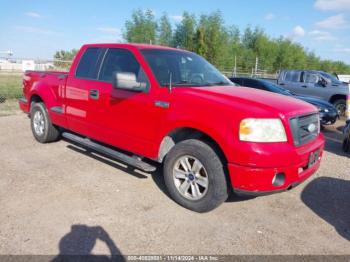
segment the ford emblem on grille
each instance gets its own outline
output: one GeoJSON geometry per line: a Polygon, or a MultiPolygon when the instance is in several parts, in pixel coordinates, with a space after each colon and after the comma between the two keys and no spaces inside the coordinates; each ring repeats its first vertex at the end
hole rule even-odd
{"type": "Polygon", "coordinates": [[[308,125],[307,130],[311,133],[315,132],[316,130],[316,125],[313,123],[312,123],[308,125]]]}

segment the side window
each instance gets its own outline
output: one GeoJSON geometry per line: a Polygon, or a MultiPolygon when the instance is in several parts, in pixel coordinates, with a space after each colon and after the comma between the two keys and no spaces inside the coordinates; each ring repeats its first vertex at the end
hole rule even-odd
{"type": "Polygon", "coordinates": [[[300,82],[300,72],[298,71],[289,71],[287,72],[286,72],[284,80],[290,82],[300,82]]]}
{"type": "Polygon", "coordinates": [[[149,86],[148,82],[147,77],[139,64],[134,56],[130,51],[123,49],[112,48],[108,50],[102,65],[99,76],[99,80],[108,82],[112,82],[113,73],[118,72],[131,73],[135,74],[136,78],[138,82],[146,82],[149,86]]]}
{"type": "Polygon", "coordinates": [[[305,83],[309,83],[314,84],[318,83],[319,79],[318,75],[314,73],[305,73],[305,83]]]}
{"type": "Polygon", "coordinates": [[[81,78],[93,79],[97,79],[98,72],[99,68],[105,49],[103,48],[88,48],[84,53],[81,58],[78,65],[75,76],[81,78]]]}

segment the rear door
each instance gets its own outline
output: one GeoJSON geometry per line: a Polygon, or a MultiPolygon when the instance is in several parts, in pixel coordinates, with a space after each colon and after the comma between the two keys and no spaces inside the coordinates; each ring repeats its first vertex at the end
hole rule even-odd
{"type": "Polygon", "coordinates": [[[285,71],[284,75],[281,78],[278,83],[280,86],[292,92],[293,93],[300,95],[303,94],[303,90],[301,87],[301,71],[295,70],[288,70],[290,71],[285,71]]]}
{"type": "Polygon", "coordinates": [[[76,71],[68,77],[65,90],[65,110],[69,129],[83,135],[91,136],[93,133],[89,111],[90,103],[98,98],[97,85],[98,87],[97,77],[102,59],[106,50],[105,48],[91,47],[81,51],[84,52],[83,53],[78,64],[76,71]]]}

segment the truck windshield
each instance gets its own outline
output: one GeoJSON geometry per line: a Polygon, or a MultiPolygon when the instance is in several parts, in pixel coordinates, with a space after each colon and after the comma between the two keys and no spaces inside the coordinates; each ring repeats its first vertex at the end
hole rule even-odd
{"type": "Polygon", "coordinates": [[[197,86],[216,86],[220,85],[225,86],[230,86],[234,85],[231,81],[222,74],[212,65],[203,58],[193,53],[179,50],[147,49],[142,49],[141,52],[151,68],[158,82],[162,86],[169,86],[170,81],[173,87],[182,86],[190,87],[197,86]]]}

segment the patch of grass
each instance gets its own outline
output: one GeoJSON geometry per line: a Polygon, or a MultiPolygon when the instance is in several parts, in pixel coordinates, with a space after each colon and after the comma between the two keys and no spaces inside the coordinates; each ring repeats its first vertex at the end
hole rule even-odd
{"type": "Polygon", "coordinates": [[[22,97],[22,73],[0,73],[0,116],[4,116],[16,114],[21,112],[17,100],[18,98],[22,97]]]}
{"type": "Polygon", "coordinates": [[[0,103],[7,99],[21,98],[22,94],[22,74],[18,73],[0,73],[0,103]]]}
{"type": "Polygon", "coordinates": [[[5,116],[13,115],[22,113],[22,112],[19,107],[18,100],[16,99],[9,99],[2,103],[0,103],[0,117],[5,116]]]}

